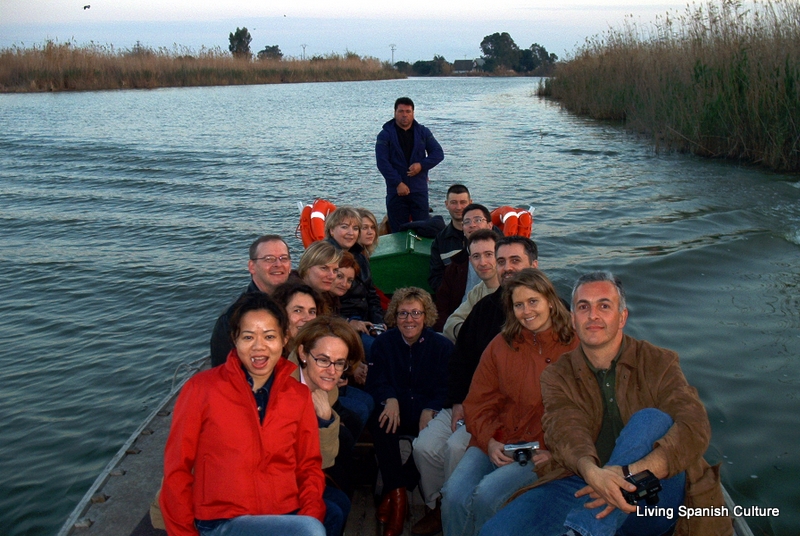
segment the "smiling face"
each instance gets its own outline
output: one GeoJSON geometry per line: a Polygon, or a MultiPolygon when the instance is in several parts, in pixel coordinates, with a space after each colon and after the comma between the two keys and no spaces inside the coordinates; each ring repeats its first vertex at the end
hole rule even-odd
{"type": "Polygon", "coordinates": [[[360,233],[358,241],[362,246],[367,247],[372,245],[375,240],[377,233],[376,227],[370,218],[363,217],[361,221],[361,226],[360,233]]]}
{"type": "Polygon", "coordinates": [[[336,277],[336,271],[338,267],[338,263],[335,262],[324,265],[313,266],[308,269],[304,278],[304,282],[318,292],[326,292],[330,291],[336,277]]]}
{"type": "Polygon", "coordinates": [[[294,294],[287,304],[286,309],[289,321],[289,334],[290,338],[294,338],[297,334],[298,330],[309,321],[317,317],[317,310],[315,301],[310,295],[298,292],[294,294]]]}
{"type": "Polygon", "coordinates": [[[337,271],[335,280],[331,288],[331,293],[339,297],[344,296],[351,287],[355,277],[355,270],[351,267],[340,267],[337,271]]]}
{"type": "Polygon", "coordinates": [[[306,365],[303,370],[304,377],[310,390],[321,389],[329,393],[336,386],[344,371],[335,369],[334,363],[347,361],[349,350],[347,344],[340,338],[332,336],[326,336],[317,340],[313,347],[307,351],[301,345],[298,349],[299,357],[306,365]],[[320,359],[327,358],[331,363],[327,368],[321,368],[313,358],[320,359]]]}
{"type": "Polygon", "coordinates": [[[291,265],[288,248],[284,242],[280,240],[273,240],[259,244],[256,255],[256,259],[249,260],[248,265],[248,270],[251,274],[256,285],[263,292],[271,293],[278,286],[286,282],[289,276],[291,265]],[[267,260],[272,260],[274,257],[274,262],[267,262],[267,260]],[[282,256],[286,261],[279,260],[282,256]]]}
{"type": "Polygon", "coordinates": [[[494,249],[496,243],[492,240],[479,240],[471,243],[469,247],[470,256],[469,259],[474,270],[482,281],[488,281],[496,277],[496,265],[494,249]]]}
{"type": "Polygon", "coordinates": [[[240,331],[234,342],[239,359],[254,381],[254,390],[262,387],[270,377],[277,362],[281,357],[285,340],[277,319],[266,310],[254,310],[244,314],[240,322],[240,331]]]}
{"type": "Polygon", "coordinates": [[[475,232],[480,229],[492,229],[492,224],[491,220],[487,220],[482,210],[474,209],[463,214],[463,231],[466,238],[468,238],[475,232]]]}
{"type": "Polygon", "coordinates": [[[623,336],[623,330],[628,314],[627,309],[619,311],[620,299],[618,291],[614,284],[608,281],[596,281],[584,284],[576,289],[573,299],[572,322],[582,346],[591,350],[598,350],[618,348],[623,336]]]}
{"type": "Polygon", "coordinates": [[[397,321],[397,326],[403,337],[408,344],[413,344],[419,339],[425,326],[425,321],[424,306],[421,301],[415,299],[402,301],[398,307],[396,315],[397,321]],[[415,317],[414,312],[419,316],[415,317]]]}
{"type": "Polygon", "coordinates": [[[453,222],[460,224],[463,216],[463,209],[471,203],[471,199],[469,193],[449,193],[446,198],[446,208],[453,222]]]}
{"type": "Polygon", "coordinates": [[[541,294],[525,286],[516,286],[512,292],[512,302],[514,315],[522,327],[532,332],[537,333],[549,329],[552,324],[550,315],[551,309],[548,300],[541,294]]]}
{"type": "Polygon", "coordinates": [[[524,246],[518,243],[504,244],[497,248],[496,257],[496,263],[498,276],[501,283],[511,277],[515,273],[520,271],[525,268],[538,268],[538,260],[530,261],[524,246]]]}
{"type": "Polygon", "coordinates": [[[332,228],[330,232],[332,237],[343,250],[348,250],[355,245],[358,240],[360,232],[360,221],[354,220],[346,220],[332,228]]]}

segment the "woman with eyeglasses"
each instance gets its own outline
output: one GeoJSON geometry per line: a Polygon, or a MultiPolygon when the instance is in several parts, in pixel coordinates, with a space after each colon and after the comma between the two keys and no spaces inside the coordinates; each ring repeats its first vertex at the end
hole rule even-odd
{"type": "Polygon", "coordinates": [[[264,292],[244,294],[236,303],[230,321],[230,333],[234,346],[223,365],[196,374],[184,386],[176,402],[164,456],[164,477],[159,502],[168,533],[172,535],[196,535],[207,536],[273,534],[322,536],[326,534],[322,521],[327,511],[323,496],[325,486],[317,418],[310,391],[291,377],[297,367],[281,357],[288,326],[285,310],[264,292]]]}
{"type": "Polygon", "coordinates": [[[527,268],[517,273],[503,284],[502,299],[506,317],[502,330],[484,350],[463,404],[467,429],[471,435],[470,446],[442,489],[442,522],[445,536],[469,536],[478,533],[484,524],[502,507],[515,491],[534,482],[537,477],[532,466],[540,466],[552,458],[546,448],[541,420],[544,412],[539,378],[544,369],[579,344],[571,325],[569,313],[549,279],[539,269],[527,268]],[[526,465],[517,462],[504,449],[504,445],[539,441],[540,448],[526,465]]]}
{"type": "MultiPolygon", "coordinates": [[[[294,372],[294,377],[310,389],[318,424],[322,456],[322,467],[338,485],[350,468],[355,439],[340,423],[337,384],[343,373],[363,360],[363,349],[357,334],[341,317],[323,316],[310,321],[301,328],[292,342],[294,349],[288,359],[301,367],[294,372]]],[[[323,495],[327,508],[325,526],[329,536],[340,536],[350,510],[350,501],[346,493],[329,483],[323,495]]]]}
{"type": "Polygon", "coordinates": [[[419,478],[412,455],[402,464],[399,446],[400,436],[417,436],[441,409],[447,395],[447,365],[454,344],[430,328],[436,321],[436,310],[430,295],[420,288],[409,287],[396,290],[386,313],[387,323],[394,326],[376,339],[369,355],[369,372],[366,389],[373,396],[376,407],[369,422],[382,479],[384,496],[377,513],[379,520],[384,523],[384,536],[396,536],[402,533],[408,509],[407,490],[413,490],[419,478]]]}
{"type": "MultiPolygon", "coordinates": [[[[340,299],[340,315],[348,319],[354,329],[363,334],[368,335],[374,324],[383,324],[383,312],[379,298],[372,282],[371,272],[368,259],[364,252],[364,247],[358,243],[361,227],[361,215],[354,208],[345,206],[338,208],[327,217],[325,224],[326,241],[338,249],[350,252],[355,257],[360,269],[359,273],[354,279],[351,287],[340,299]]],[[[366,337],[361,337],[367,351],[373,340],[366,337]]]]}

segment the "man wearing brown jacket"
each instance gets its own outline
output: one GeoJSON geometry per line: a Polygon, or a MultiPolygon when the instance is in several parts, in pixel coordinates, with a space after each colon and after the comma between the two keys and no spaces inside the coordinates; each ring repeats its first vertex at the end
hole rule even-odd
{"type": "Polygon", "coordinates": [[[718,467],[711,467],[703,458],[711,435],[708,417],[695,389],[688,385],[679,365],[677,354],[622,334],[628,314],[621,282],[607,271],[583,275],[573,288],[572,321],[582,345],[543,371],[541,382],[545,411],[543,422],[546,443],[553,456],[553,462],[537,470],[541,478],[484,525],[481,536],[504,534],[610,536],[616,535],[659,536],[675,528],[675,535],[731,535],[733,530],[722,493],[718,467]],[[660,482],[659,503],[650,504],[643,498],[634,504],[627,503],[622,490],[635,492],[638,487],[625,477],[645,475],[647,470],[660,482]]]}

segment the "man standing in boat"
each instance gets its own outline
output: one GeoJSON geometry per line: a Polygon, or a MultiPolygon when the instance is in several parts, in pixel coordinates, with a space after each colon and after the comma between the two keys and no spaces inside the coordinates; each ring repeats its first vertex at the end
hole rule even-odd
{"type": "Polygon", "coordinates": [[[718,467],[712,467],[702,458],[710,442],[711,429],[707,413],[695,390],[685,379],[676,353],[622,334],[629,313],[621,281],[607,271],[583,275],[574,286],[572,300],[572,322],[581,345],[544,370],[541,377],[544,439],[554,461],[541,478],[482,527],[481,536],[516,534],[629,534],[658,536],[667,533],[726,536],[733,533],[731,519],[726,514],[718,467]],[[719,513],[707,516],[680,517],[681,505],[693,510],[719,513]],[[638,494],[636,482],[647,482],[647,494],[638,494]],[[658,504],[644,498],[658,487],[658,504]],[[629,503],[623,492],[633,493],[629,503]]]}
{"type": "MultiPolygon", "coordinates": [[[[287,244],[279,235],[269,234],[258,237],[250,246],[249,251],[248,271],[251,275],[251,281],[242,295],[261,291],[271,295],[276,288],[287,281],[291,270],[291,258],[287,244]]],[[[210,343],[211,361],[212,367],[225,363],[229,352],[234,347],[229,335],[229,321],[233,308],[233,303],[217,320],[214,327],[210,343]]]]}
{"type": "Polygon", "coordinates": [[[394,107],[394,118],[386,123],[378,135],[375,148],[377,167],[385,179],[387,190],[386,202],[389,225],[392,232],[397,232],[403,223],[429,219],[428,186],[428,171],[444,160],[443,150],[429,129],[414,120],[414,103],[409,97],[401,97],[396,100],[394,107]]]}

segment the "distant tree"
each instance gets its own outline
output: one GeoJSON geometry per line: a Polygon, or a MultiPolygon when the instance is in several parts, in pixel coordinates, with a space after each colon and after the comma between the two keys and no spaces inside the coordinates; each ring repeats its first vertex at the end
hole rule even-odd
{"type": "Polygon", "coordinates": [[[548,70],[559,59],[556,55],[547,52],[546,48],[534,42],[528,49],[521,50],[519,65],[515,70],[519,72],[530,72],[539,69],[548,70]]]}
{"type": "Polygon", "coordinates": [[[283,54],[278,45],[273,45],[271,46],[265,46],[265,48],[257,53],[257,58],[260,60],[282,60],[283,54]]]}
{"type": "Polygon", "coordinates": [[[434,55],[433,62],[433,75],[448,75],[452,73],[452,66],[443,56],[439,55],[434,55]]]}
{"type": "Polygon", "coordinates": [[[252,38],[247,28],[246,27],[238,28],[237,26],[236,33],[229,33],[229,43],[230,41],[229,50],[235,58],[244,58],[251,59],[251,54],[250,45],[252,38]]]}
{"type": "Polygon", "coordinates": [[[480,45],[483,52],[483,58],[485,61],[484,70],[492,72],[498,69],[512,69],[519,64],[520,56],[520,52],[519,48],[507,32],[486,35],[480,45]]]}
{"type": "Polygon", "coordinates": [[[399,61],[394,64],[394,68],[399,72],[407,75],[412,74],[413,68],[412,70],[412,66],[409,62],[403,61],[399,61]]]}

